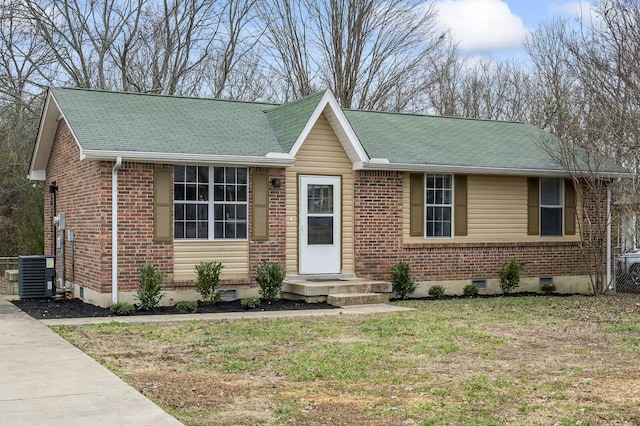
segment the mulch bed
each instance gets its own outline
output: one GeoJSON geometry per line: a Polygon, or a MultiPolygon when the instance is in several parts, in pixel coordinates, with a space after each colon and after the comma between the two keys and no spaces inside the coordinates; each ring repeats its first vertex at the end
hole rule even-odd
{"type": "MultiPolygon", "coordinates": [[[[54,299],[24,299],[11,301],[16,306],[34,318],[39,319],[79,318],[96,317],[108,317],[113,316],[109,308],[105,308],[86,303],[79,299],[68,299],[64,298],[54,299]]],[[[271,303],[261,302],[260,306],[252,309],[245,309],[240,305],[240,300],[220,302],[213,305],[199,303],[197,313],[257,312],[264,311],[298,310],[321,309],[332,309],[337,308],[324,302],[314,303],[307,303],[303,301],[281,300],[271,303]]],[[[181,315],[174,306],[163,306],[151,311],[137,311],[132,315],[181,315]]]]}

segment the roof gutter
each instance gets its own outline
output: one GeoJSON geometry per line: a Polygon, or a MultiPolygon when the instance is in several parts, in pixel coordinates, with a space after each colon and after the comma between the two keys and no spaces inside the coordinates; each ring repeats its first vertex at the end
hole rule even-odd
{"type": "MultiPolygon", "coordinates": [[[[566,177],[570,177],[570,173],[564,170],[540,169],[510,168],[483,167],[471,166],[441,165],[429,165],[397,163],[391,163],[383,159],[372,159],[372,161],[354,164],[354,170],[375,170],[442,173],[467,174],[501,175],[518,176],[566,177]]],[[[615,179],[632,178],[632,173],[614,172],[598,172],[599,176],[606,179],[615,179]]],[[[594,172],[577,172],[573,174],[578,177],[591,175],[594,172]]]]}
{"type": "Polygon", "coordinates": [[[112,303],[114,304],[118,303],[118,171],[122,164],[122,157],[117,155],[112,171],[112,303]]]}
{"type": "Polygon", "coordinates": [[[81,160],[96,160],[111,161],[115,158],[119,157],[127,161],[135,161],[151,163],[188,164],[201,163],[215,163],[239,166],[258,166],[287,167],[295,164],[295,158],[285,153],[269,153],[265,156],[233,156],[201,154],[167,153],[128,151],[109,151],[85,149],[81,151],[81,160]]]}

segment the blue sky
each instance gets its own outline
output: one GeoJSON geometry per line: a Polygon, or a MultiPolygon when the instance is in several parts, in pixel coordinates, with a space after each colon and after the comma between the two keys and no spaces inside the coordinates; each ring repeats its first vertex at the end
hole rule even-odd
{"type": "Polygon", "coordinates": [[[555,17],[562,17],[574,19],[581,15],[588,15],[593,5],[593,0],[434,0],[439,16],[439,30],[450,30],[457,41],[461,54],[471,57],[485,57],[501,60],[508,59],[512,57],[518,60],[523,57],[522,44],[528,32],[532,31],[541,23],[555,17]]]}

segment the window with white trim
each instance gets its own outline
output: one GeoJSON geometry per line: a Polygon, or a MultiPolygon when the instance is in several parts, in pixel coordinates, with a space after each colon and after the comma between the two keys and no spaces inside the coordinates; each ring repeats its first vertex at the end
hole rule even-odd
{"type": "Polygon", "coordinates": [[[247,239],[248,180],[248,172],[247,168],[225,167],[191,166],[175,165],[174,170],[174,239],[247,239]]]}
{"type": "Polygon", "coordinates": [[[452,237],[453,179],[452,175],[431,174],[427,174],[425,183],[426,195],[425,199],[426,203],[426,229],[425,231],[426,237],[452,237]]]}
{"type": "Polygon", "coordinates": [[[540,178],[540,236],[563,236],[563,191],[564,181],[561,179],[547,178],[540,178]]]}

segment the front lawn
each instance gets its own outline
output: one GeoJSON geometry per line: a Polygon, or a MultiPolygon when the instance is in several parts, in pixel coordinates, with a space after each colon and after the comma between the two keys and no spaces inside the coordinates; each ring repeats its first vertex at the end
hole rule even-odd
{"type": "Polygon", "coordinates": [[[522,297],[398,302],[416,311],[384,315],[313,317],[309,318],[151,324],[118,324],[53,327],[56,331],[110,368],[185,424],[229,425],[282,424],[335,425],[458,425],[539,424],[543,425],[640,424],[640,295],[596,297],[522,297]]]}

